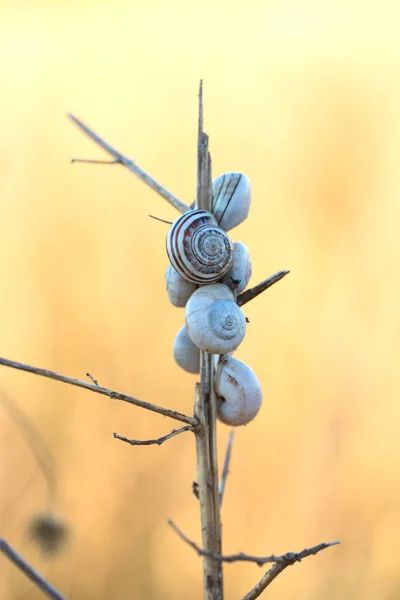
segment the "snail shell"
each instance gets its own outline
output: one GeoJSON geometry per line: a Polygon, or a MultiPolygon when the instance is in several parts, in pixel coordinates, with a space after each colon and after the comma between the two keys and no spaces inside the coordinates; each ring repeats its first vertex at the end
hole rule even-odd
{"type": "Polygon", "coordinates": [[[224,276],[221,281],[223,283],[231,287],[232,287],[232,280],[241,282],[235,286],[236,293],[239,294],[245,289],[250,279],[252,271],[252,266],[248,249],[246,245],[241,242],[234,242],[234,258],[233,263],[229,271],[224,276]]]}
{"type": "Polygon", "coordinates": [[[185,324],[179,331],[175,339],[173,347],[173,353],[175,361],[181,368],[190,373],[194,373],[196,374],[200,372],[200,351],[197,346],[195,346],[189,337],[187,331],[185,324]]]}
{"type": "Polygon", "coordinates": [[[260,382],[251,368],[243,362],[234,358],[230,357],[223,361],[220,359],[216,373],[215,388],[217,396],[217,414],[220,421],[233,426],[244,425],[250,422],[256,415],[259,411],[262,401],[262,392],[260,382]]]}
{"type": "Polygon", "coordinates": [[[201,350],[214,354],[226,354],[236,349],[243,340],[246,330],[246,322],[244,314],[234,299],[234,293],[224,284],[213,284],[201,287],[194,292],[187,303],[185,317],[188,334],[193,343],[201,350]]]}
{"type": "Polygon", "coordinates": [[[169,299],[172,304],[177,307],[184,307],[192,294],[197,289],[197,285],[186,280],[170,265],[169,265],[165,275],[166,287],[169,299]]]}
{"type": "Polygon", "coordinates": [[[212,214],[203,210],[191,210],[181,215],[172,225],[167,235],[166,248],[171,264],[182,277],[191,282],[201,284],[211,283],[220,279],[232,266],[234,251],[233,243],[223,229],[218,226],[217,222],[212,214]]]}
{"type": "Polygon", "coordinates": [[[220,227],[227,231],[231,230],[246,219],[248,215],[251,201],[251,186],[249,178],[244,173],[233,172],[229,172],[219,176],[213,180],[213,205],[212,212],[216,219],[220,227]]]}

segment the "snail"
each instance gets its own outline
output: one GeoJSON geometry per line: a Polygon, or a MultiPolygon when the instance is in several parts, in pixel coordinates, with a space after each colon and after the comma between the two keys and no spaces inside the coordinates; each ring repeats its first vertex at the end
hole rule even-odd
{"type": "Polygon", "coordinates": [[[191,340],[188,335],[186,326],[184,325],[179,331],[174,341],[173,350],[174,359],[179,366],[187,372],[196,374],[200,372],[200,350],[191,340]]]}
{"type": "Polygon", "coordinates": [[[186,280],[170,265],[169,265],[165,275],[166,287],[169,299],[172,304],[177,307],[184,307],[193,292],[197,289],[197,285],[186,280]]]}
{"type": "Polygon", "coordinates": [[[203,210],[192,210],[183,214],[172,224],[167,235],[166,248],[171,264],[180,275],[188,281],[200,284],[212,283],[220,279],[230,268],[233,262],[234,248],[232,241],[223,229],[219,227],[216,220],[212,214],[203,210]]]}
{"type": "Polygon", "coordinates": [[[243,362],[231,357],[219,361],[216,373],[215,388],[217,396],[217,413],[219,420],[226,424],[233,426],[244,425],[250,422],[258,413],[262,402],[262,392],[260,382],[251,368],[243,362]]]}
{"type": "Polygon", "coordinates": [[[252,271],[252,267],[248,247],[241,242],[234,242],[234,258],[233,263],[229,271],[224,276],[220,282],[232,287],[234,285],[236,293],[239,294],[245,289],[250,279],[252,271]]]}
{"type": "Polygon", "coordinates": [[[249,211],[251,200],[251,186],[249,178],[244,173],[229,172],[219,176],[213,180],[213,197],[212,212],[221,228],[227,231],[231,230],[247,218],[249,211]]]}
{"type": "Polygon", "coordinates": [[[212,285],[202,286],[193,293],[186,305],[185,319],[188,334],[193,343],[201,350],[214,354],[226,354],[236,349],[244,338],[246,330],[246,320],[242,311],[235,301],[234,294],[225,284],[213,284],[212,285]]]}

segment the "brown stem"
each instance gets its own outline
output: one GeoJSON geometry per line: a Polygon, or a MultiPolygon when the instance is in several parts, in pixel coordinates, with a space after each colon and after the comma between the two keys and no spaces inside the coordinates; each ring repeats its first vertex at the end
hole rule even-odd
{"type": "Polygon", "coordinates": [[[173,430],[168,434],[164,436],[155,439],[143,440],[130,439],[120,435],[116,433],[112,433],[114,438],[135,446],[142,445],[148,446],[149,445],[156,445],[160,446],[166,441],[186,431],[194,431],[194,428],[191,426],[187,426],[177,430],[173,430]]]}

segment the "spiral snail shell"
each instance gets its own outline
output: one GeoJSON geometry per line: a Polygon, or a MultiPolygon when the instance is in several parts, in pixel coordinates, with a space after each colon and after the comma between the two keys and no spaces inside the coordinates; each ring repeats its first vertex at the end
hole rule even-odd
{"type": "Polygon", "coordinates": [[[262,402],[262,392],[260,382],[251,368],[243,362],[234,358],[230,357],[219,361],[216,373],[215,388],[217,396],[217,413],[219,420],[227,424],[234,426],[244,425],[250,422],[258,413],[262,402]]]}
{"type": "Polygon", "coordinates": [[[179,331],[175,339],[173,347],[173,353],[176,363],[187,372],[196,374],[200,372],[200,350],[191,340],[188,335],[186,326],[184,325],[179,331]]]}
{"type": "Polygon", "coordinates": [[[224,276],[221,281],[221,282],[231,287],[233,282],[235,286],[236,293],[239,294],[245,289],[250,279],[252,271],[252,266],[249,251],[246,245],[241,242],[234,242],[234,258],[233,263],[229,271],[224,276]],[[240,282],[236,284],[236,286],[235,282],[240,282]]]}
{"type": "Polygon", "coordinates": [[[249,178],[244,173],[233,172],[229,172],[221,175],[213,180],[213,203],[212,212],[216,219],[220,227],[227,231],[231,230],[247,218],[249,211],[251,200],[251,186],[249,178]]]}
{"type": "Polygon", "coordinates": [[[186,280],[194,283],[203,284],[212,283],[220,279],[230,268],[233,262],[234,250],[233,243],[223,229],[218,226],[217,222],[212,214],[203,210],[192,210],[183,214],[172,224],[167,235],[166,248],[171,263],[175,270],[186,280]]]}
{"type": "Polygon", "coordinates": [[[186,280],[174,269],[172,265],[169,265],[167,269],[165,277],[166,287],[169,299],[172,304],[177,307],[184,307],[193,292],[197,289],[197,285],[186,280]]]}
{"type": "Polygon", "coordinates": [[[193,293],[186,305],[185,319],[188,334],[193,343],[201,350],[214,354],[225,354],[231,352],[237,348],[244,338],[246,330],[246,321],[243,312],[234,300],[234,293],[224,284],[213,284],[212,285],[202,286],[193,293]]]}

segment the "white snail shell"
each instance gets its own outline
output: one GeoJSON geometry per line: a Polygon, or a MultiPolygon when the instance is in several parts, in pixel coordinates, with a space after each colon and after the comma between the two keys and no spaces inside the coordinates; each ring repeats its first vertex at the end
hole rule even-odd
{"type": "Polygon", "coordinates": [[[224,276],[221,281],[223,283],[231,287],[232,285],[232,280],[241,282],[234,288],[239,295],[246,287],[250,279],[252,271],[252,266],[249,251],[246,245],[241,242],[234,242],[234,258],[233,263],[229,271],[224,276]]]}
{"type": "Polygon", "coordinates": [[[191,210],[181,215],[172,225],[167,235],[166,248],[171,264],[182,277],[191,282],[201,284],[211,283],[220,279],[232,266],[234,250],[233,243],[223,229],[218,226],[217,222],[212,214],[203,210],[191,210]]]}
{"type": "Polygon", "coordinates": [[[220,227],[227,231],[232,229],[245,220],[248,215],[251,201],[251,186],[249,178],[244,173],[233,172],[229,172],[219,176],[213,180],[213,205],[212,212],[216,219],[220,227]]]}
{"type": "Polygon", "coordinates": [[[173,347],[173,353],[176,363],[187,372],[196,374],[200,372],[200,350],[193,343],[189,337],[187,331],[185,324],[179,331],[175,339],[173,347]]]}
{"type": "Polygon", "coordinates": [[[165,275],[166,287],[169,299],[172,304],[177,307],[184,307],[192,294],[197,289],[197,285],[186,280],[169,264],[165,275]]]}
{"type": "Polygon", "coordinates": [[[213,354],[225,354],[231,352],[237,348],[244,338],[246,330],[246,320],[242,311],[235,301],[233,292],[224,284],[213,284],[201,287],[192,294],[186,306],[185,320],[189,337],[198,348],[213,354]]]}
{"type": "Polygon", "coordinates": [[[217,414],[220,421],[233,426],[244,425],[250,422],[258,413],[262,402],[262,392],[260,382],[251,368],[243,362],[237,359],[230,357],[223,361],[219,361],[216,373],[215,387],[217,396],[217,414]]]}

